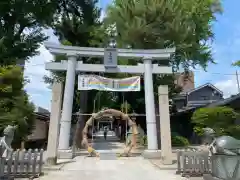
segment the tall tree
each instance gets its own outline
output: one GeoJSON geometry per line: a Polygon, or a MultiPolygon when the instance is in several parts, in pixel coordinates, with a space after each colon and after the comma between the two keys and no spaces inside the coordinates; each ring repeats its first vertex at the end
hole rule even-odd
{"type": "Polygon", "coordinates": [[[0,5],[0,19],[1,17],[0,26],[0,36],[2,39],[3,46],[5,47],[0,49],[0,64],[3,65],[16,64],[19,60],[23,61],[34,55],[38,53],[37,49],[39,48],[40,43],[47,39],[47,36],[42,32],[42,28],[48,26],[52,22],[53,12],[55,12],[57,2],[54,1],[44,0],[30,0],[32,1],[24,0],[17,0],[11,1],[5,0],[1,0],[0,5]]]}
{"type": "MultiPolygon", "coordinates": [[[[215,13],[221,12],[220,2],[217,0],[186,0],[182,1],[174,0],[148,0],[150,1],[141,0],[137,1],[133,0],[126,1],[122,0],[115,0],[108,8],[105,23],[109,25],[114,25],[117,33],[117,47],[150,49],[167,48],[175,47],[176,51],[170,62],[165,61],[158,63],[161,65],[173,65],[174,71],[178,70],[179,66],[183,66],[186,71],[191,67],[199,65],[206,69],[208,62],[214,62],[212,57],[210,43],[214,36],[212,29],[212,23],[215,19],[215,13]]],[[[179,92],[179,88],[174,85],[174,76],[158,75],[154,77],[154,89],[156,94],[157,86],[161,84],[165,84],[169,85],[173,95],[179,92]]],[[[134,93],[134,96],[130,93],[129,101],[140,102],[138,103],[134,103],[142,106],[139,110],[144,111],[144,99],[143,90],[139,93],[134,93]]]]}
{"type": "Polygon", "coordinates": [[[176,52],[174,58],[173,64],[178,66],[182,63],[186,67],[198,65],[206,67],[209,62],[213,62],[209,41],[213,40],[214,35],[212,31],[212,23],[215,19],[215,13],[221,12],[220,0],[186,0],[182,1],[172,0],[152,0],[148,1],[142,0],[137,1],[133,0],[126,1],[122,0],[117,0],[108,8],[106,21],[111,24],[115,24],[118,35],[118,39],[124,47],[129,46],[133,48],[141,48],[148,49],[157,48],[176,47],[176,52]]]}
{"type": "MultiPolygon", "coordinates": [[[[104,44],[103,40],[105,35],[102,25],[100,21],[100,10],[97,6],[97,0],[75,0],[69,1],[63,0],[59,0],[59,5],[58,10],[55,15],[56,18],[53,24],[53,28],[61,43],[67,45],[88,47],[90,46],[94,47],[98,47],[104,44]]],[[[96,98],[97,91],[93,91],[89,92],[83,91],[79,92],[77,89],[77,78],[76,78],[74,98],[73,107],[73,113],[77,113],[80,109],[82,113],[87,111],[87,106],[91,108],[90,113],[93,109],[93,103],[95,96],[96,98]],[[89,102],[88,97],[93,97],[89,102]]],[[[46,83],[52,83],[52,79],[57,79],[61,81],[65,82],[65,73],[54,73],[49,77],[45,77],[46,83]]],[[[83,57],[77,60],[81,60],[85,63],[100,63],[100,59],[94,58],[83,57]]],[[[75,135],[75,140],[81,139],[80,127],[77,127],[78,130],[75,135]]],[[[56,56],[54,61],[58,62],[62,60],[68,58],[64,56],[56,56]]],[[[80,119],[79,117],[77,125],[79,126],[82,118],[80,119]]],[[[81,141],[76,141],[79,147],[81,141]]]]}
{"type": "Polygon", "coordinates": [[[0,90],[0,131],[2,131],[5,126],[10,125],[18,125],[17,135],[15,136],[15,140],[23,140],[30,134],[34,124],[35,123],[34,106],[33,104],[29,102],[27,93],[23,90],[25,82],[23,79],[22,71],[21,67],[13,66],[0,66],[0,77],[1,81],[0,90]]]}
{"type": "MultiPolygon", "coordinates": [[[[95,47],[100,46],[104,43],[101,36],[104,36],[100,20],[100,10],[97,6],[97,0],[89,0],[85,1],[79,0],[67,1],[63,0],[59,0],[59,8],[55,15],[56,18],[54,22],[52,27],[55,33],[58,37],[60,42],[65,45],[79,46],[86,47],[93,46],[95,47]]],[[[88,92],[83,92],[79,93],[76,89],[75,93],[74,98],[73,112],[77,112],[80,108],[80,104],[79,100],[81,100],[82,107],[85,107],[87,99],[82,97],[87,97],[88,92]],[[81,95],[82,98],[80,98],[80,93],[81,95]]],[[[52,83],[54,78],[60,80],[64,82],[65,80],[65,73],[52,73],[51,77],[45,77],[45,81],[48,83],[52,83]]],[[[81,60],[85,63],[99,63],[100,59],[84,57],[81,60]]],[[[56,62],[67,59],[67,57],[63,56],[56,56],[55,59],[56,62]]],[[[94,96],[97,92],[92,92],[94,96]]]]}
{"type": "Polygon", "coordinates": [[[37,54],[40,43],[41,43],[48,38],[42,31],[42,29],[50,25],[53,19],[53,15],[57,7],[57,0],[16,0],[12,1],[2,0],[0,2],[0,66],[0,79],[1,83],[0,90],[0,129],[3,129],[6,125],[13,124],[18,124],[17,137],[21,138],[18,140],[23,140],[31,131],[35,120],[34,113],[34,105],[30,102],[27,94],[24,90],[24,86],[27,82],[23,77],[23,68],[14,66],[19,63],[23,64],[25,60],[37,54]]]}

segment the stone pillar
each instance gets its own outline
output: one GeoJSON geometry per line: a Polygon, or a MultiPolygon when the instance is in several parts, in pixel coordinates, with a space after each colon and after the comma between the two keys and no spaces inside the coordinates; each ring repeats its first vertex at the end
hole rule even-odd
{"type": "Polygon", "coordinates": [[[168,89],[168,85],[158,86],[159,104],[160,123],[161,141],[161,157],[163,161],[163,164],[172,164],[172,156],[171,137],[170,119],[169,106],[168,89]]]}
{"type": "Polygon", "coordinates": [[[74,55],[68,55],[68,64],[66,78],[64,94],[63,106],[61,122],[60,128],[59,147],[60,150],[64,150],[69,149],[70,132],[71,126],[72,111],[73,101],[74,92],[75,78],[76,74],[75,73],[77,60],[76,62],[76,56],[74,55]]]}
{"type": "Polygon", "coordinates": [[[49,130],[48,136],[47,153],[47,164],[54,165],[57,163],[57,151],[59,135],[59,128],[61,115],[62,97],[63,85],[64,84],[55,82],[53,83],[52,92],[51,113],[50,117],[49,130]]]}
{"type": "Polygon", "coordinates": [[[147,128],[147,132],[148,148],[145,154],[145,157],[151,156],[153,157],[158,148],[157,142],[156,123],[155,109],[154,98],[153,80],[152,75],[152,60],[148,58],[149,59],[144,59],[144,71],[145,69],[144,77],[145,97],[146,117],[147,128]]]}

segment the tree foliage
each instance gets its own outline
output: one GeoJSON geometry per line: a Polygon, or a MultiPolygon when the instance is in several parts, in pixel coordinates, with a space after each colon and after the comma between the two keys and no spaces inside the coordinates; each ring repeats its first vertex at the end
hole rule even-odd
{"type": "MultiPolygon", "coordinates": [[[[59,0],[59,10],[55,14],[56,18],[52,26],[53,29],[59,40],[62,44],[67,45],[87,47],[100,47],[104,46],[105,33],[100,20],[100,8],[97,7],[97,0],[86,0],[88,1],[77,0],[69,1],[59,0]]],[[[88,96],[92,97],[91,102],[87,104],[90,106],[91,112],[93,109],[93,101],[96,96],[97,91],[86,92],[80,92],[75,88],[73,112],[79,111],[80,107],[80,101],[83,103],[80,108],[86,107],[84,101],[81,101],[82,98],[88,96]],[[81,99],[80,94],[83,94],[81,99]]],[[[54,79],[59,81],[65,82],[65,72],[61,72],[59,73],[54,73],[49,77],[45,77],[45,83],[52,83],[54,79]]],[[[100,63],[102,59],[95,58],[83,57],[80,59],[85,63],[100,63]]],[[[66,60],[68,58],[65,56],[56,56],[54,61],[58,62],[62,60],[66,60]]],[[[77,86],[77,78],[76,80],[76,88],[77,86]]]]}
{"type": "Polygon", "coordinates": [[[22,72],[22,68],[15,66],[2,66],[0,69],[0,77],[1,81],[0,88],[0,129],[2,130],[5,126],[10,125],[18,125],[17,138],[24,139],[31,131],[35,121],[34,110],[35,109],[33,104],[29,102],[28,94],[23,90],[24,84],[23,76],[22,72]]]}
{"type": "Polygon", "coordinates": [[[42,28],[47,26],[51,24],[53,15],[55,11],[56,7],[56,2],[47,0],[30,0],[32,1],[24,0],[17,0],[11,1],[5,0],[1,0],[0,5],[0,19],[1,17],[0,26],[0,35],[3,45],[0,50],[0,64],[3,65],[16,64],[18,60],[25,60],[32,56],[36,55],[38,53],[37,49],[39,48],[40,43],[47,39],[47,36],[42,32],[42,28]]]}
{"type": "Polygon", "coordinates": [[[195,125],[195,130],[200,130],[201,128],[208,127],[214,129],[217,134],[218,135],[222,135],[226,134],[228,135],[232,135],[235,137],[240,137],[240,131],[239,127],[235,125],[237,118],[238,116],[239,118],[239,114],[235,112],[232,108],[228,107],[213,107],[209,108],[201,108],[195,111],[192,117],[192,123],[196,124],[195,125]]]}
{"type": "Polygon", "coordinates": [[[28,81],[23,78],[23,68],[15,65],[19,64],[23,65],[26,60],[35,55],[38,54],[38,49],[40,45],[48,37],[41,31],[45,28],[51,25],[58,4],[58,0],[16,0],[12,1],[2,0],[0,2],[0,60],[0,127],[1,131],[6,125],[18,124],[17,134],[14,138],[20,138],[17,140],[24,140],[29,133],[31,133],[33,125],[35,121],[34,110],[34,105],[30,102],[27,94],[24,89],[24,85],[28,81]]]}
{"type": "Polygon", "coordinates": [[[177,67],[182,64],[186,67],[199,65],[205,68],[208,62],[213,62],[209,41],[213,39],[214,35],[212,31],[212,23],[215,19],[215,13],[221,12],[220,0],[186,0],[182,1],[174,0],[152,0],[148,1],[142,0],[137,1],[133,0],[126,1],[122,0],[115,0],[113,4],[108,8],[106,22],[110,24],[115,24],[119,40],[124,47],[141,48],[150,49],[157,48],[176,47],[176,52],[172,63],[177,67]]]}
{"type": "Polygon", "coordinates": [[[233,62],[233,66],[237,66],[240,67],[240,60],[236,61],[234,64],[233,62]]]}

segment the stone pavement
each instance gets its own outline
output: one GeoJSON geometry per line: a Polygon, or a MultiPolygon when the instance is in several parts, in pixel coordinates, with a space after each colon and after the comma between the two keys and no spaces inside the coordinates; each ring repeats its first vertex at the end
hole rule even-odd
{"type": "MultiPolygon", "coordinates": [[[[51,171],[46,171],[44,175],[38,179],[43,180],[72,180],[76,179],[87,180],[162,180],[185,180],[187,179],[175,174],[176,170],[176,164],[169,166],[159,166],[157,162],[160,160],[151,161],[144,159],[140,156],[120,158],[116,157],[116,152],[122,152],[123,150],[124,144],[117,141],[116,136],[111,136],[113,137],[108,137],[107,142],[101,137],[94,141],[93,145],[97,150],[100,154],[100,158],[93,157],[79,156],[71,160],[65,160],[57,166],[55,170],[51,171]]],[[[194,180],[201,180],[199,179],[191,179],[194,180]]]]}
{"type": "Polygon", "coordinates": [[[76,179],[87,180],[91,179],[92,180],[152,180],[159,180],[163,179],[172,180],[183,180],[187,179],[175,174],[175,170],[161,170],[155,166],[149,161],[144,159],[141,157],[119,158],[114,160],[110,159],[111,160],[101,160],[101,158],[87,157],[80,156],[75,158],[73,162],[66,164],[62,167],[60,171],[49,171],[43,176],[38,179],[43,180],[72,180],[76,179]]]}

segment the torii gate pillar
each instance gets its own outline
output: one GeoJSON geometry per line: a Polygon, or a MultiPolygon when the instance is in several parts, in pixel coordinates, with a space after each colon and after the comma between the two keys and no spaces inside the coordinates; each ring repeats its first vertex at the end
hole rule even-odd
{"type": "Polygon", "coordinates": [[[68,54],[68,62],[66,78],[64,93],[63,105],[61,122],[60,127],[59,145],[59,149],[61,150],[65,150],[69,148],[70,138],[71,125],[72,113],[74,90],[75,81],[76,71],[75,73],[77,59],[76,55],[74,55],[68,54]]]}

